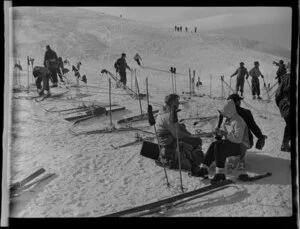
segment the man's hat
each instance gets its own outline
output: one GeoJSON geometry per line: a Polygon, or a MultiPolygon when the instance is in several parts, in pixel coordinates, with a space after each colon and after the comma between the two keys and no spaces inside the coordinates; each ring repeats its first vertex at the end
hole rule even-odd
{"type": "Polygon", "coordinates": [[[244,99],[237,94],[232,94],[228,96],[230,97],[227,98],[227,100],[229,100],[231,99],[235,102],[239,101],[242,100],[244,99]]]}
{"type": "Polygon", "coordinates": [[[122,53],[122,56],[126,57],[126,54],[124,53],[122,53]]]}
{"type": "Polygon", "coordinates": [[[164,100],[165,104],[170,105],[171,101],[174,101],[175,99],[179,99],[179,95],[175,94],[170,94],[166,96],[165,96],[164,100]]]}
{"type": "Polygon", "coordinates": [[[255,60],[254,65],[259,65],[259,63],[260,62],[256,61],[255,60]]]}
{"type": "Polygon", "coordinates": [[[240,65],[244,65],[244,62],[240,62],[240,65]]]}
{"type": "Polygon", "coordinates": [[[282,60],[279,61],[280,64],[284,64],[284,61],[282,60]]]}

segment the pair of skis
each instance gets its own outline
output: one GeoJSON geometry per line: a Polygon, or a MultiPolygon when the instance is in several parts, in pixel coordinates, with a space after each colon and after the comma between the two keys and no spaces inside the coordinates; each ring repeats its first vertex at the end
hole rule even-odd
{"type": "Polygon", "coordinates": [[[41,168],[39,169],[24,179],[11,185],[10,188],[10,197],[11,199],[18,196],[22,191],[27,189],[38,183],[46,180],[47,179],[48,179],[54,175],[56,174],[50,173],[45,175],[39,179],[35,181],[33,181],[34,179],[38,177],[42,174],[46,172],[47,171],[43,168],[41,168]],[[34,182],[31,182],[32,181],[34,182]]]}
{"type": "Polygon", "coordinates": [[[228,180],[221,182],[211,185],[206,186],[198,189],[168,198],[155,202],[140,206],[126,210],[102,216],[103,217],[118,217],[139,216],[153,213],[159,211],[163,209],[169,209],[184,202],[195,199],[198,195],[206,193],[207,195],[212,193],[214,190],[214,192],[222,190],[231,186],[227,186],[234,183],[232,182],[234,181],[229,180],[228,180]]]}

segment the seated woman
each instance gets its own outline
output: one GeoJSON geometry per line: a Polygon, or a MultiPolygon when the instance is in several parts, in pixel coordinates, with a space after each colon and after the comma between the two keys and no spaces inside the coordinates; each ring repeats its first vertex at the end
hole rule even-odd
{"type": "Polygon", "coordinates": [[[227,118],[227,119],[223,126],[223,129],[216,129],[216,134],[221,136],[225,138],[214,142],[210,145],[205,155],[204,161],[193,175],[199,177],[208,177],[208,168],[215,160],[216,164],[216,173],[214,177],[211,181],[212,184],[221,181],[226,180],[225,171],[225,166],[226,158],[232,156],[239,156],[251,147],[248,132],[248,128],[244,120],[238,114],[233,100],[229,100],[225,105],[220,111],[223,116],[227,118]]]}
{"type": "Polygon", "coordinates": [[[176,150],[177,142],[176,135],[178,138],[181,163],[181,167],[186,170],[190,170],[197,169],[202,161],[203,161],[204,155],[201,149],[202,143],[201,138],[197,137],[193,137],[191,133],[186,129],[184,125],[177,122],[172,122],[172,112],[175,111],[177,112],[179,104],[179,96],[176,94],[171,94],[165,97],[165,104],[162,109],[159,113],[156,122],[155,126],[156,126],[159,143],[161,147],[161,151],[160,160],[164,160],[162,162],[171,168],[178,168],[178,158],[176,150]]]}

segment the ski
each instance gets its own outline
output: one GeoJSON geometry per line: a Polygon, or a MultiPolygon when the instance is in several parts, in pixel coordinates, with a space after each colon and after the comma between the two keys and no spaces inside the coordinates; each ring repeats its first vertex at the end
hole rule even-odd
{"type": "Polygon", "coordinates": [[[132,142],[127,143],[119,146],[113,146],[111,143],[112,148],[117,149],[127,147],[129,146],[138,144],[144,142],[142,141],[147,141],[152,140],[156,137],[148,137],[142,138],[143,137],[139,138],[136,140],[132,142]]]}
{"type": "Polygon", "coordinates": [[[153,209],[135,213],[129,215],[132,217],[141,217],[141,216],[157,214],[159,213],[159,215],[164,214],[175,207],[176,207],[194,199],[203,197],[228,188],[231,187],[226,185],[218,188],[216,188],[211,190],[202,194],[201,194],[187,198],[183,200],[174,202],[175,203],[168,204],[153,208],[153,209]]]}
{"type": "Polygon", "coordinates": [[[44,170],[46,169],[42,168],[38,170],[26,178],[19,182],[17,182],[11,185],[10,190],[10,192],[14,192],[21,188],[26,184],[34,179],[46,171],[44,170]]]}
{"type": "Polygon", "coordinates": [[[222,187],[230,184],[234,184],[232,180],[227,180],[222,182],[221,182],[211,185],[206,186],[198,189],[175,196],[155,202],[125,210],[110,214],[102,216],[103,217],[120,217],[129,215],[134,213],[141,212],[157,208],[176,203],[178,201],[183,200],[189,197],[191,197],[222,187]]]}
{"type": "Polygon", "coordinates": [[[89,131],[85,131],[77,133],[71,130],[70,130],[73,134],[77,136],[82,135],[98,134],[111,133],[117,132],[134,131],[140,131],[145,133],[154,135],[154,133],[147,131],[142,130],[141,128],[147,128],[150,126],[146,126],[146,127],[135,128],[131,127],[127,128],[116,128],[108,129],[104,129],[89,131]]]}
{"type": "MultiPolygon", "coordinates": [[[[117,124],[125,123],[130,122],[132,122],[144,120],[148,118],[148,114],[147,113],[143,113],[145,114],[138,115],[123,119],[117,121],[117,124]]],[[[159,111],[160,110],[157,110],[153,111],[153,113],[158,113],[159,111]]]]}
{"type": "Polygon", "coordinates": [[[200,117],[194,117],[184,118],[180,120],[180,122],[188,120],[198,120],[205,121],[212,120],[218,118],[218,116],[216,115],[212,116],[200,117]]]}

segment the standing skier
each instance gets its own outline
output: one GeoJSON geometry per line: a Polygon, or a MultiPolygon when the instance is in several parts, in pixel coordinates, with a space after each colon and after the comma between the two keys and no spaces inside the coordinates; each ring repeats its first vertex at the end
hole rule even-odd
{"type": "Polygon", "coordinates": [[[127,65],[126,58],[126,54],[124,53],[122,53],[121,58],[120,58],[115,62],[114,66],[116,70],[120,75],[120,82],[122,82],[125,87],[127,82],[126,73],[126,68],[130,70],[131,72],[131,68],[127,65]]]}
{"type": "MultiPolygon", "coordinates": [[[[251,85],[252,83],[252,91],[253,99],[256,99],[255,95],[256,96],[257,94],[257,99],[263,99],[260,96],[260,85],[258,77],[261,76],[263,79],[264,77],[260,71],[259,68],[259,62],[257,61],[254,62],[254,66],[249,72],[249,74],[252,78],[251,85]]],[[[248,79],[248,77],[245,78],[248,79]]]]}
{"type": "Polygon", "coordinates": [[[140,67],[141,66],[141,62],[139,62],[143,60],[142,59],[138,53],[136,53],[134,57],[134,59],[137,63],[140,67]]]}
{"type": "Polygon", "coordinates": [[[274,61],[273,60],[273,65],[274,63],[277,67],[278,65],[278,70],[277,70],[275,79],[279,80],[278,81],[279,84],[281,80],[281,76],[282,76],[287,72],[286,67],[283,60],[280,60],[279,63],[278,63],[274,61]]]}
{"type": "Polygon", "coordinates": [[[287,67],[287,73],[281,76],[281,81],[277,89],[275,96],[276,105],[277,105],[280,111],[281,115],[284,119],[286,124],[284,131],[284,134],[282,143],[281,147],[281,151],[290,152],[291,150],[290,144],[291,136],[291,132],[290,134],[291,128],[291,124],[290,103],[290,65],[288,62],[287,67]]]}
{"type": "Polygon", "coordinates": [[[49,44],[46,47],[46,51],[44,57],[44,66],[48,68],[50,70],[51,74],[51,80],[53,84],[52,87],[57,87],[58,85],[57,73],[58,69],[58,58],[56,52],[51,49],[49,44]]]}
{"type": "Polygon", "coordinates": [[[237,75],[236,84],[236,93],[238,93],[239,89],[242,97],[243,97],[244,88],[245,74],[247,79],[249,77],[248,72],[246,68],[245,69],[244,64],[242,61],[240,64],[240,67],[230,76],[231,78],[236,75],[237,75]]]}

